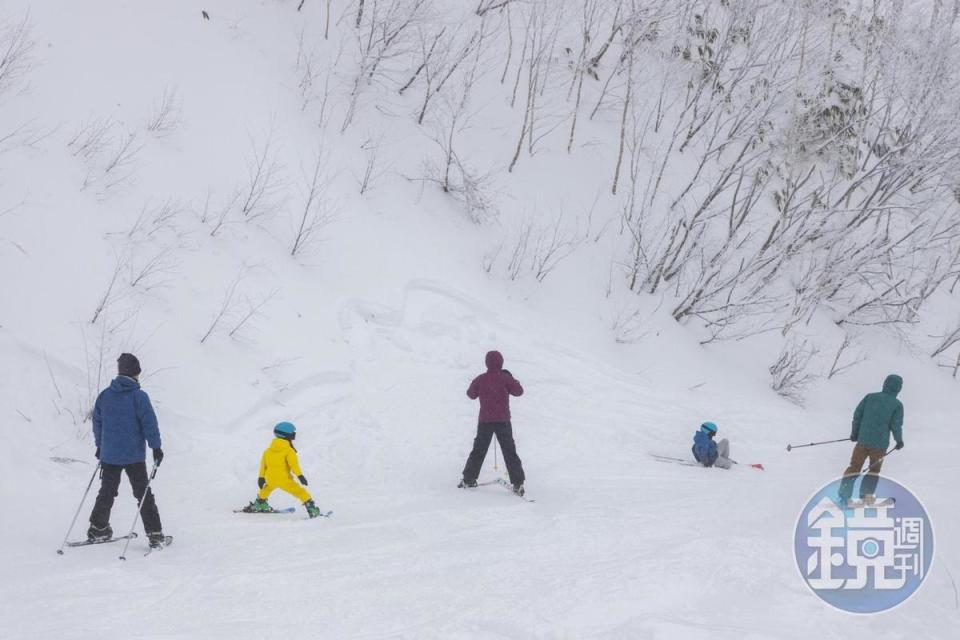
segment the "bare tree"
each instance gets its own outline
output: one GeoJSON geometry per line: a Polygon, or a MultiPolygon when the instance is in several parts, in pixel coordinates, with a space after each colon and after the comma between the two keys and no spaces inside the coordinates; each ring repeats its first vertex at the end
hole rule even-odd
{"type": "Polygon", "coordinates": [[[579,244],[576,231],[564,228],[564,217],[561,212],[552,225],[538,229],[536,244],[532,258],[532,269],[538,282],[542,282],[563,260],[573,254],[579,244]]]}
{"type": "Polygon", "coordinates": [[[365,154],[365,161],[362,174],[358,179],[360,195],[362,195],[374,187],[384,175],[388,172],[389,168],[382,161],[381,153],[383,148],[383,134],[376,137],[367,138],[361,147],[365,154]]]}
{"type": "Polygon", "coordinates": [[[466,74],[471,77],[464,83],[472,87],[478,73],[477,58],[484,44],[486,24],[483,20],[479,29],[472,32],[468,38],[461,42],[461,32],[460,28],[448,34],[445,26],[438,33],[428,38],[421,32],[421,62],[406,83],[398,90],[401,95],[417,80],[421,78],[424,86],[424,94],[417,119],[418,124],[422,124],[432,99],[437,96],[462,64],[472,64],[472,69],[466,74]]]}
{"type": "Polygon", "coordinates": [[[960,323],[957,323],[957,326],[941,335],[939,341],[930,356],[934,358],[944,353],[960,342],[960,323]]]}
{"type": "Polygon", "coordinates": [[[29,14],[25,14],[19,21],[5,24],[0,23],[0,99],[22,82],[32,66],[32,55],[35,43],[32,37],[32,29],[29,14]]]}
{"type": "Polygon", "coordinates": [[[241,191],[235,188],[222,203],[213,211],[209,211],[209,194],[208,196],[203,217],[203,223],[209,219],[211,224],[210,236],[215,237],[230,221],[230,215],[236,206],[241,196],[241,191]]]}
{"type": "Polygon", "coordinates": [[[167,87],[155,102],[152,110],[145,124],[147,130],[158,137],[168,136],[182,124],[182,101],[178,95],[177,87],[167,87]]]}
{"type": "Polygon", "coordinates": [[[279,289],[274,289],[266,293],[255,298],[245,297],[244,302],[246,309],[238,315],[238,318],[228,333],[228,336],[235,339],[239,339],[244,336],[243,331],[249,331],[253,328],[252,325],[257,319],[263,317],[263,309],[279,294],[279,289]]]}
{"type": "Polygon", "coordinates": [[[844,334],[844,337],[836,353],[827,376],[828,380],[851,369],[867,359],[865,355],[861,352],[854,355],[852,359],[844,361],[844,356],[854,345],[854,338],[849,334],[844,334]]]}
{"type": "Polygon", "coordinates": [[[358,53],[355,70],[352,76],[346,111],[341,131],[345,131],[353,122],[364,87],[391,76],[389,72],[384,73],[384,67],[395,60],[405,58],[417,47],[411,36],[415,26],[421,21],[428,7],[428,0],[378,0],[370,5],[370,11],[365,12],[365,3],[361,0],[357,14],[357,45],[358,53]]]}
{"type": "Polygon", "coordinates": [[[90,321],[90,324],[96,324],[104,312],[108,310],[116,301],[121,293],[120,276],[126,268],[129,263],[129,254],[122,252],[116,255],[113,268],[106,286],[98,301],[97,305],[90,321]]]}
{"type": "Polygon", "coordinates": [[[542,90],[547,82],[550,68],[550,53],[554,47],[564,15],[559,6],[554,11],[533,9],[527,14],[527,19],[524,49],[526,53],[526,100],[519,138],[507,172],[512,172],[516,165],[526,141],[528,152],[531,156],[537,141],[556,127],[558,122],[548,125],[544,124],[544,115],[538,100],[542,95],[542,90]],[[547,127],[543,134],[539,133],[541,124],[547,127]]]}
{"type": "Polygon", "coordinates": [[[70,139],[67,145],[71,150],[72,155],[86,161],[92,161],[103,153],[112,143],[112,136],[111,132],[114,126],[113,120],[108,117],[98,117],[83,122],[70,139]]]}
{"type": "Polygon", "coordinates": [[[513,0],[480,0],[479,4],[475,11],[476,15],[483,17],[489,12],[496,11],[508,6],[513,0]]]}
{"type": "Polygon", "coordinates": [[[302,198],[303,202],[296,226],[296,230],[290,253],[293,258],[314,244],[318,239],[318,233],[330,223],[336,215],[336,208],[330,201],[329,188],[331,178],[326,174],[328,160],[322,149],[318,149],[315,156],[312,169],[309,173],[304,175],[302,190],[302,198]]]}
{"type": "Polygon", "coordinates": [[[217,331],[221,329],[223,324],[236,316],[242,305],[243,301],[239,299],[238,290],[240,285],[246,277],[245,268],[241,270],[227,288],[209,326],[200,340],[201,344],[205,343],[207,339],[217,331]]]}
{"type": "Polygon", "coordinates": [[[94,137],[83,141],[89,144],[81,155],[86,160],[87,170],[82,187],[83,190],[93,186],[98,187],[98,194],[102,198],[133,182],[139,167],[139,155],[145,145],[136,130],[129,132],[117,139],[104,137],[98,138],[98,132],[103,125],[99,125],[89,133],[94,137]]]}
{"type": "Polygon", "coordinates": [[[798,405],[802,405],[805,389],[814,381],[815,377],[807,372],[810,361],[817,352],[806,340],[798,342],[792,340],[785,345],[776,362],[771,365],[769,369],[772,378],[771,387],[775,392],[798,405]]]}
{"type": "Polygon", "coordinates": [[[272,127],[261,146],[252,140],[252,156],[248,163],[247,181],[241,193],[240,213],[247,222],[274,217],[283,208],[287,183],[283,175],[284,168],[274,147],[274,132],[272,127]]]}

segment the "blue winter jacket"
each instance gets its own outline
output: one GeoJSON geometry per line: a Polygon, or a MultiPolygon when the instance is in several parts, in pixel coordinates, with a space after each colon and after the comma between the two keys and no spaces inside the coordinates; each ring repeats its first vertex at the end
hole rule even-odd
{"type": "Polygon", "coordinates": [[[157,419],[148,396],[135,379],[124,376],[118,376],[109,387],[101,392],[96,401],[93,412],[93,432],[96,446],[100,449],[100,461],[105,464],[122,465],[144,462],[146,458],[145,440],[153,450],[161,447],[161,441],[157,419]]]}
{"type": "Polygon", "coordinates": [[[718,452],[716,444],[706,433],[698,430],[694,436],[694,443],[692,448],[692,452],[695,459],[703,465],[709,467],[713,465],[718,457],[718,452]]]}

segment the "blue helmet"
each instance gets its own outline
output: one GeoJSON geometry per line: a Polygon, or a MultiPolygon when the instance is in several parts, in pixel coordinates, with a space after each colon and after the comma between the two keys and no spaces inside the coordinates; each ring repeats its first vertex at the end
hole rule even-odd
{"type": "Polygon", "coordinates": [[[296,428],[294,424],[285,421],[276,424],[273,431],[276,437],[288,440],[294,440],[296,435],[296,428]]]}
{"type": "Polygon", "coordinates": [[[701,424],[700,431],[704,433],[709,435],[714,434],[718,431],[717,425],[712,422],[708,421],[701,424]]]}

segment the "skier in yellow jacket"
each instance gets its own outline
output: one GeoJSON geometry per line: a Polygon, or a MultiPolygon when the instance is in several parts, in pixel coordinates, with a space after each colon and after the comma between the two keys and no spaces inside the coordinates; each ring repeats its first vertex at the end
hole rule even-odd
{"type": "Polygon", "coordinates": [[[267,500],[274,490],[279,489],[291,494],[302,502],[311,518],[319,516],[320,510],[313,501],[309,492],[304,488],[308,483],[301,470],[296,449],[292,443],[296,435],[296,428],[291,422],[280,422],[274,428],[274,439],[262,455],[258,480],[259,490],[256,500],[242,510],[249,512],[269,512],[273,511],[267,500]],[[300,484],[294,482],[293,475],[299,480],[300,484]]]}

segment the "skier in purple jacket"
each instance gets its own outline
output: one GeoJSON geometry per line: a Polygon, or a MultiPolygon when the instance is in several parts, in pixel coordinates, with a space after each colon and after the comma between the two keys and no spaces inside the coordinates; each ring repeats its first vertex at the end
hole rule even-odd
{"type": "Polygon", "coordinates": [[[480,408],[477,432],[472,449],[462,473],[463,478],[458,487],[463,488],[476,487],[479,473],[493,436],[497,435],[514,492],[520,495],[524,494],[523,484],[525,477],[521,461],[516,452],[510,419],[509,396],[522,396],[523,388],[508,370],[503,369],[504,357],[497,351],[489,351],[486,356],[487,372],[476,377],[467,390],[467,395],[472,401],[479,398],[480,408]]]}

